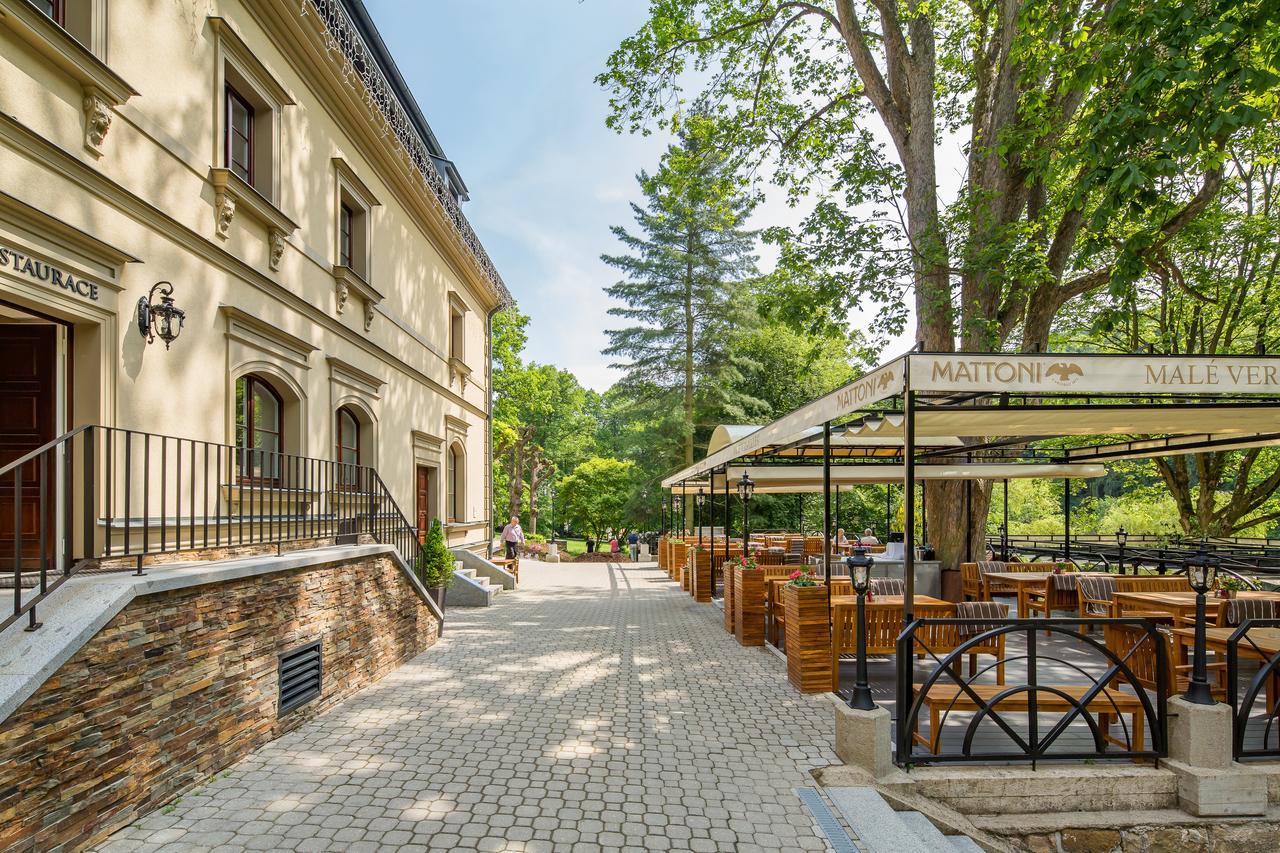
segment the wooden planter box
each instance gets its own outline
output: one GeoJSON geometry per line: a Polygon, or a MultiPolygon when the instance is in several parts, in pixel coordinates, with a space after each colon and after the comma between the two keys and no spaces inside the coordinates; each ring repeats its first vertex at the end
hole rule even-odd
{"type": "Polygon", "coordinates": [[[709,550],[704,549],[697,551],[692,551],[690,555],[690,564],[687,570],[691,576],[690,591],[697,602],[710,603],[712,599],[711,582],[711,562],[709,550]]]}
{"type": "Polygon", "coordinates": [[[723,623],[726,631],[731,634],[735,634],[735,612],[734,603],[735,599],[734,590],[734,562],[726,562],[722,568],[723,584],[723,623]]]}
{"type": "Polygon", "coordinates": [[[658,538],[657,547],[657,558],[658,568],[665,571],[667,564],[667,537],[662,536],[658,538]]]}
{"type": "Polygon", "coordinates": [[[764,573],[762,569],[744,569],[737,566],[734,570],[734,592],[735,636],[741,646],[764,646],[764,573]]]}
{"type": "Polygon", "coordinates": [[[687,559],[688,545],[684,543],[674,543],[670,545],[668,557],[668,573],[675,580],[680,581],[683,567],[687,559]]]}
{"type": "Polygon", "coordinates": [[[801,693],[828,692],[832,683],[831,665],[832,661],[830,630],[830,613],[826,588],[822,586],[798,587],[788,585],[782,588],[782,603],[785,613],[785,640],[788,680],[801,693]]]}

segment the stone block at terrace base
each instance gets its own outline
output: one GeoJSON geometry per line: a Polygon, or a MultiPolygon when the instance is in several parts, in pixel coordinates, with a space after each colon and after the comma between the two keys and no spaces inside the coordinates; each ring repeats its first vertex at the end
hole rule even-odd
{"type": "Polygon", "coordinates": [[[878,706],[869,711],[855,710],[839,697],[832,694],[835,722],[835,752],[847,764],[869,772],[875,778],[881,778],[895,771],[891,750],[891,715],[886,709],[878,706]]]}
{"type": "Polygon", "coordinates": [[[1236,816],[1263,815],[1267,812],[1268,773],[1260,768],[1239,764],[1223,769],[1210,769],[1195,767],[1170,759],[1163,763],[1177,775],[1179,805],[1185,811],[1196,816],[1236,816]]]}
{"type": "Polygon", "coordinates": [[[1169,758],[1193,767],[1222,770],[1233,766],[1233,718],[1231,706],[1223,703],[1208,705],[1191,703],[1181,696],[1168,699],[1169,733],[1169,758]]]}

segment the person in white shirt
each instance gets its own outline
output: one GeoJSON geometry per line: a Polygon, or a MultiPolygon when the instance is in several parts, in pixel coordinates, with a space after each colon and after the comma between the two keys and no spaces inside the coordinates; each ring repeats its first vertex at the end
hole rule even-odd
{"type": "Polygon", "coordinates": [[[860,544],[865,545],[879,545],[880,542],[873,532],[872,528],[866,528],[860,540],[860,544]]]}
{"type": "Polygon", "coordinates": [[[507,559],[515,559],[517,556],[517,550],[519,545],[524,543],[525,538],[517,516],[512,516],[509,522],[502,530],[501,539],[505,546],[507,559]]]}

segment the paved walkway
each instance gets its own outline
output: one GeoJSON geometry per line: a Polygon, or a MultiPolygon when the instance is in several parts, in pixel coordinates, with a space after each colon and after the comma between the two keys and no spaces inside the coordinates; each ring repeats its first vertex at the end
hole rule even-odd
{"type": "Polygon", "coordinates": [[[827,849],[792,788],[813,783],[807,770],[839,762],[829,748],[832,721],[824,700],[803,698],[787,685],[784,663],[763,649],[741,649],[721,628],[719,607],[696,604],[652,566],[620,568],[596,564],[524,564],[521,590],[502,594],[491,609],[452,609],[442,642],[378,683],[235,765],[206,786],[114,835],[104,850],[296,850],[463,849],[528,851],[622,849],[628,850],[785,851],[827,849]]]}

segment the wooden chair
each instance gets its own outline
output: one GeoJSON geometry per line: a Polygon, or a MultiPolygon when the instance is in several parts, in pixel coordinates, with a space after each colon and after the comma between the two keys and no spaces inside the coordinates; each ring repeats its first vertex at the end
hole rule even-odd
{"type": "MultiPolygon", "coordinates": [[[[1130,592],[1190,592],[1189,580],[1184,576],[1151,576],[1117,576],[1115,580],[1115,593],[1130,592]]],[[[1164,623],[1171,624],[1174,620],[1173,615],[1165,611],[1153,611],[1127,607],[1122,602],[1118,602],[1116,608],[1118,617],[1145,618],[1164,623]]]]}
{"type": "MultiPolygon", "coordinates": [[[[880,656],[896,654],[897,640],[904,627],[902,610],[898,608],[869,607],[865,609],[867,654],[880,656]]],[[[832,635],[832,655],[833,691],[839,688],[839,664],[842,659],[849,659],[856,654],[857,643],[856,630],[856,606],[834,607],[832,635]]],[[[940,605],[917,605],[914,609],[915,616],[922,618],[944,618],[955,615],[955,605],[949,603],[940,605]]]]}
{"type": "Polygon", "coordinates": [[[1044,591],[1027,590],[1027,607],[1030,614],[1040,613],[1044,618],[1049,618],[1055,610],[1062,611],[1078,610],[1078,589],[1075,578],[1076,571],[1073,566],[1070,570],[1053,575],[1049,578],[1044,591]]]}
{"type": "MultiPolygon", "coordinates": [[[[917,632],[919,647],[940,658],[961,645],[969,639],[1000,625],[1007,616],[1006,605],[995,602],[961,602],[955,606],[954,617],[966,619],[991,619],[989,623],[973,625],[922,625],[917,632]]],[[[966,651],[969,664],[969,676],[974,676],[977,671],[977,657],[980,653],[993,655],[996,660],[996,684],[1005,684],[1005,634],[999,634],[978,645],[969,647],[966,651]]]]}
{"type": "Polygon", "coordinates": [[[1111,612],[1112,600],[1115,590],[1115,578],[1111,576],[1100,576],[1089,575],[1075,577],[1078,589],[1078,615],[1081,619],[1092,617],[1109,616],[1111,612]]]}
{"type": "Polygon", "coordinates": [[[960,567],[962,586],[962,600],[982,601],[982,583],[977,562],[962,563],[960,567]]]}
{"type": "MultiPolygon", "coordinates": [[[[1171,636],[1164,630],[1158,630],[1159,642],[1164,645],[1166,664],[1164,671],[1159,670],[1157,651],[1148,634],[1137,625],[1104,625],[1104,640],[1106,647],[1129,667],[1143,688],[1154,691],[1162,681],[1168,697],[1186,692],[1190,679],[1191,665],[1174,660],[1171,636]]],[[[1225,660],[1207,664],[1207,669],[1216,674],[1216,683],[1210,683],[1211,694],[1220,701],[1225,701],[1227,693],[1226,668],[1225,660]]],[[[1128,682],[1121,676],[1117,676],[1109,686],[1117,686],[1128,682]]]]}
{"type": "Polygon", "coordinates": [[[905,580],[900,578],[871,578],[870,585],[871,592],[875,595],[905,595],[905,580]]]}

